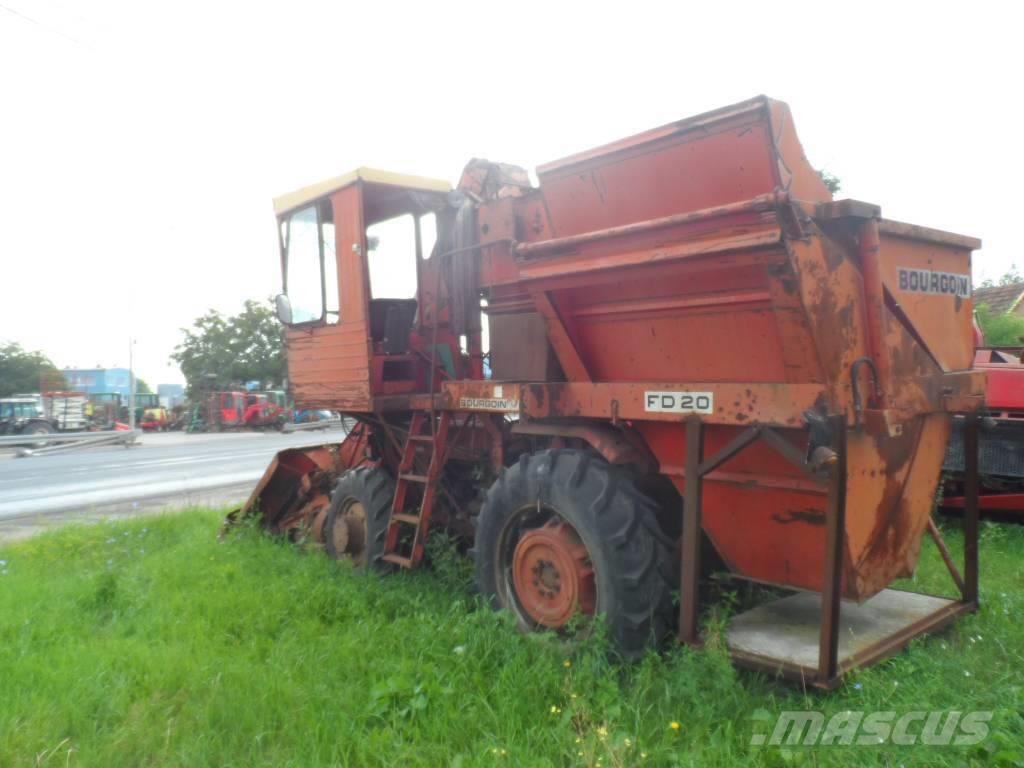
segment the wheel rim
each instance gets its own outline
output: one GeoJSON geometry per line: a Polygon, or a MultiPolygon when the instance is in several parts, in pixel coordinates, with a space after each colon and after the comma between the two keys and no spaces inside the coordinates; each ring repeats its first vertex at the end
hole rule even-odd
{"type": "Polygon", "coordinates": [[[560,517],[554,515],[541,525],[524,531],[515,543],[509,566],[514,600],[521,619],[534,626],[556,629],[565,627],[577,612],[592,616],[596,611],[597,593],[595,576],[588,551],[574,528],[560,517]]]}
{"type": "Polygon", "coordinates": [[[366,552],[366,511],[361,503],[352,498],[343,503],[330,533],[334,552],[339,556],[350,557],[358,566],[364,563],[366,552]]]}

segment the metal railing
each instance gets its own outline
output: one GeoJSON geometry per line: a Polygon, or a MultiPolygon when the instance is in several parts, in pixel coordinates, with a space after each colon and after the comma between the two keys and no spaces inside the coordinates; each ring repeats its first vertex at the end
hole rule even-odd
{"type": "Polygon", "coordinates": [[[287,423],[283,425],[282,430],[286,434],[295,432],[332,429],[341,427],[347,430],[351,428],[353,421],[352,419],[340,419],[336,418],[312,422],[296,423],[287,423]]]}
{"type": "Polygon", "coordinates": [[[57,433],[42,433],[0,436],[0,447],[18,447],[23,448],[16,454],[20,457],[43,455],[86,447],[121,444],[130,445],[141,435],[141,430],[115,430],[113,431],[57,433]]]}

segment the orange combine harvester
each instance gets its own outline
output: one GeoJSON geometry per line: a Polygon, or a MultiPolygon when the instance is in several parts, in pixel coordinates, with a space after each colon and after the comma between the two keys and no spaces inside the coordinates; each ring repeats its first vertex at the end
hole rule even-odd
{"type": "Polygon", "coordinates": [[[519,167],[472,160],[454,191],[447,183],[362,169],[276,199],[284,288],[277,314],[287,326],[289,377],[297,406],[335,409],[358,421],[343,443],[280,452],[239,515],[257,515],[272,532],[322,541],[331,555],[374,568],[413,568],[421,564],[429,531],[443,527],[462,537],[474,558],[480,590],[528,629],[562,629],[577,613],[605,615],[612,637],[629,657],[674,631],[685,643],[700,643],[698,582],[705,536],[729,573],[795,592],[734,617],[727,638],[736,662],[830,687],[851,667],[870,663],[977,607],[976,412],[983,407],[984,374],[972,370],[971,238],[884,219],[877,205],[833,198],[803,154],[787,105],[761,96],[541,166],[536,187],[519,167]],[[963,414],[967,449],[967,555],[961,576],[930,519],[953,414],[963,414]],[[926,531],[934,537],[961,591],[956,600],[889,590],[892,581],[913,574],[926,531]]]}

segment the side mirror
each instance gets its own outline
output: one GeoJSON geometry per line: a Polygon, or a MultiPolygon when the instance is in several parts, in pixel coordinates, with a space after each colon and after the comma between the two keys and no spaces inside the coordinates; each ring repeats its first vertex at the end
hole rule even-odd
{"type": "Polygon", "coordinates": [[[275,307],[277,317],[282,324],[288,325],[292,325],[293,315],[290,300],[286,294],[282,293],[275,296],[275,307]]]}

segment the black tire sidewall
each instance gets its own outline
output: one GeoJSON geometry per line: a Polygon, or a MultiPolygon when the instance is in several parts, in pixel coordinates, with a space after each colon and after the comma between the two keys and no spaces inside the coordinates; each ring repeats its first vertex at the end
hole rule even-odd
{"type": "Polygon", "coordinates": [[[499,567],[504,531],[521,510],[542,506],[553,510],[572,525],[588,550],[595,573],[597,589],[597,612],[605,615],[611,637],[627,657],[638,657],[652,640],[660,640],[670,627],[673,566],[671,543],[657,528],[655,503],[635,487],[631,475],[588,451],[550,450],[523,456],[492,485],[479,519],[475,541],[477,582],[482,594],[488,597],[495,608],[510,608],[499,567]]]}
{"type": "Polygon", "coordinates": [[[331,495],[331,503],[323,532],[325,547],[331,558],[338,559],[339,555],[334,549],[332,532],[337,519],[350,500],[361,504],[366,514],[366,555],[364,563],[356,567],[377,570],[386,570],[386,564],[382,560],[394,489],[394,480],[387,470],[379,466],[368,466],[348,470],[339,478],[331,495]]]}

